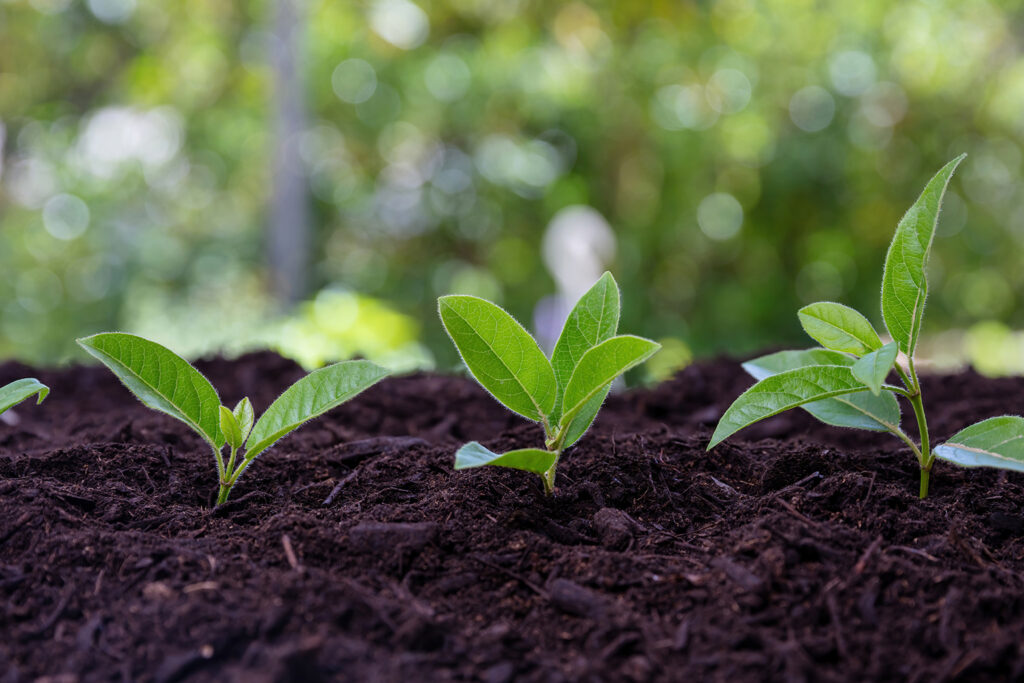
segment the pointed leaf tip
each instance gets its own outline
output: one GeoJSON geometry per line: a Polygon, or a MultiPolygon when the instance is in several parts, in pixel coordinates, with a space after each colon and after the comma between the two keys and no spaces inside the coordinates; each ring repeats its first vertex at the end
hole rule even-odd
{"type": "Polygon", "coordinates": [[[560,424],[565,426],[575,418],[591,400],[616,378],[645,361],[656,353],[662,346],[656,342],[631,335],[620,335],[607,340],[590,349],[583,355],[574,371],[565,391],[564,400],[564,412],[560,424]]]}
{"type": "Polygon", "coordinates": [[[617,332],[621,310],[620,295],[617,283],[609,272],[605,272],[585,294],[578,300],[568,316],[551,355],[551,361],[557,384],[556,404],[550,415],[551,422],[558,423],[561,418],[565,390],[577,365],[584,354],[595,346],[613,337],[617,332]]]}
{"type": "Polygon", "coordinates": [[[246,460],[252,460],[284,436],[293,431],[308,421],[340,405],[376,383],[388,375],[389,371],[369,361],[354,360],[336,363],[314,371],[300,379],[283,392],[257,421],[248,437],[245,456],[246,460]]]}
{"type": "Polygon", "coordinates": [[[943,167],[928,183],[919,197],[899,222],[887,253],[883,274],[881,306],[885,326],[902,351],[912,359],[918,341],[928,290],[926,267],[944,195],[953,174],[967,154],[961,154],[943,167]]]}

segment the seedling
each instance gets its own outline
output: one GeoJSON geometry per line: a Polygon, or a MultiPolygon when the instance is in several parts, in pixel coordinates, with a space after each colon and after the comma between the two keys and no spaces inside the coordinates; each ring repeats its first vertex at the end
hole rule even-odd
{"type": "Polygon", "coordinates": [[[299,380],[281,394],[254,424],[254,410],[248,398],[244,398],[232,409],[222,405],[216,390],[204,376],[185,360],[161,345],[146,339],[125,333],[103,333],[77,340],[80,346],[110,369],[144,405],[184,422],[209,444],[215,456],[219,482],[218,505],[226,502],[234,485],[256,458],[281,438],[307,422],[355,396],[387,375],[386,370],[368,361],[361,360],[341,362],[316,370],[299,380]],[[225,463],[222,451],[226,443],[231,454],[225,463]]]}
{"type": "Polygon", "coordinates": [[[914,355],[919,337],[927,293],[926,267],[944,193],[954,171],[966,155],[961,155],[943,167],[900,221],[887,254],[881,287],[881,310],[884,323],[893,341],[885,345],[867,318],[852,308],[830,302],[813,303],[797,312],[805,332],[825,348],[779,352],[747,362],[742,367],[758,381],[736,399],[722,417],[708,445],[709,450],[734,433],[758,421],[799,406],[826,424],[892,433],[903,441],[915,455],[920,467],[920,498],[928,496],[930,471],[936,457],[965,467],[982,466],[1024,471],[1024,417],[1004,416],[987,419],[963,430],[932,451],[914,355]],[[896,395],[906,398],[915,413],[921,443],[915,443],[900,427],[901,414],[896,395]],[[885,382],[894,369],[902,386],[885,382]],[[906,370],[896,361],[900,351],[906,359],[906,370]]]}
{"type": "Polygon", "coordinates": [[[41,404],[50,392],[49,388],[34,378],[17,380],[0,388],[0,415],[10,408],[35,395],[39,396],[36,404],[41,404]]]}
{"type": "Polygon", "coordinates": [[[473,376],[497,400],[511,410],[544,426],[545,448],[525,448],[498,454],[473,441],[462,446],[456,454],[455,466],[457,470],[490,465],[530,471],[541,476],[546,494],[553,494],[557,463],[563,451],[577,442],[592,424],[615,379],[652,356],[661,346],[653,341],[630,335],[616,336],[620,313],[619,288],[610,273],[605,273],[580,299],[570,313],[549,360],[537,343],[515,319],[495,304],[476,297],[459,295],[442,296],[439,300],[439,313],[444,326],[473,376]]]}

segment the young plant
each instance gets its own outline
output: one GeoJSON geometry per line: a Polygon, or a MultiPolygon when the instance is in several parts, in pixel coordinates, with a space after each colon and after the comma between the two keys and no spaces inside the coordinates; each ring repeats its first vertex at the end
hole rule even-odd
{"type": "Polygon", "coordinates": [[[368,361],[361,360],[341,362],[316,370],[299,380],[281,394],[257,421],[249,398],[244,398],[232,409],[222,405],[216,390],[204,376],[185,360],[159,344],[137,336],[121,333],[103,333],[77,340],[80,346],[110,369],[144,405],[184,422],[209,444],[214,453],[219,481],[218,505],[226,502],[235,483],[256,458],[281,438],[310,420],[347,401],[386,376],[386,370],[368,361]],[[226,462],[221,451],[226,444],[229,448],[229,456],[226,462]]]}
{"type": "Polygon", "coordinates": [[[496,305],[480,298],[460,295],[443,296],[439,300],[439,313],[445,328],[473,376],[497,400],[511,410],[544,426],[545,448],[525,448],[497,454],[476,442],[466,444],[456,452],[455,470],[489,465],[500,466],[533,472],[541,476],[546,494],[553,494],[557,463],[563,451],[578,441],[592,424],[615,379],[652,356],[661,346],[653,341],[630,335],[616,336],[620,313],[619,288],[610,273],[605,273],[580,299],[570,313],[549,360],[536,342],[518,322],[496,305]]]}
{"type": "Polygon", "coordinates": [[[940,169],[899,223],[887,254],[881,287],[881,310],[884,323],[893,341],[885,345],[864,315],[838,303],[822,302],[803,307],[797,314],[806,333],[825,348],[779,352],[747,362],[742,367],[758,381],[731,405],[722,417],[708,445],[709,450],[734,433],[758,421],[799,406],[826,424],[890,433],[901,439],[917,458],[920,469],[920,498],[927,497],[931,468],[936,457],[965,467],[983,466],[1024,471],[1024,418],[1009,416],[991,418],[966,428],[932,451],[914,355],[920,334],[927,293],[926,267],[944,193],[954,171],[966,155],[961,155],[940,169]],[[901,412],[896,396],[906,398],[915,413],[921,444],[915,443],[900,427],[901,412]],[[900,386],[885,382],[892,369],[898,374],[900,386]],[[906,370],[896,361],[899,351],[906,357],[906,370]]]}
{"type": "Polygon", "coordinates": [[[0,414],[34,395],[38,395],[37,404],[41,404],[50,392],[49,388],[34,378],[17,380],[0,388],[0,414]]]}

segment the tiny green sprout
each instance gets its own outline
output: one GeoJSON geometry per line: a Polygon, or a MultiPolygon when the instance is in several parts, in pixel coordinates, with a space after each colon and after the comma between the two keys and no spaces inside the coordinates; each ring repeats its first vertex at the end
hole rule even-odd
{"type": "Polygon", "coordinates": [[[738,431],[758,421],[799,406],[826,424],[890,433],[902,440],[916,457],[920,468],[920,498],[928,495],[930,473],[936,457],[965,467],[982,466],[1024,471],[1024,418],[1009,416],[991,418],[966,428],[932,451],[915,359],[927,293],[926,267],[944,193],[955,170],[966,155],[961,155],[940,169],[900,221],[886,257],[881,290],[881,316],[893,341],[885,345],[867,318],[852,308],[830,302],[815,303],[801,309],[797,315],[806,333],[825,348],[779,352],[747,362],[742,367],[758,381],[735,400],[722,417],[708,445],[709,450],[738,431]],[[915,413],[921,443],[915,443],[900,426],[901,415],[897,395],[907,400],[915,413]],[[899,378],[900,386],[885,383],[893,369],[899,378]],[[901,352],[906,359],[906,370],[896,361],[901,352]]]}
{"type": "Polygon", "coordinates": [[[244,398],[232,409],[222,405],[218,394],[207,378],[181,357],[156,342],[125,333],[103,333],[77,340],[80,346],[106,366],[146,406],[184,422],[209,444],[214,453],[219,481],[218,505],[227,501],[231,491],[239,478],[258,456],[287,434],[360,393],[386,376],[388,371],[368,361],[360,360],[340,362],[317,370],[300,379],[282,393],[257,421],[249,398],[244,398]],[[225,461],[222,450],[227,444],[230,457],[225,461]]]}
{"type": "Polygon", "coordinates": [[[473,441],[465,445],[456,453],[455,466],[457,470],[490,465],[524,470],[541,475],[546,494],[553,494],[557,463],[563,451],[577,442],[590,427],[617,377],[651,357],[661,346],[655,342],[631,335],[616,336],[620,314],[620,298],[617,283],[607,271],[580,299],[570,313],[549,360],[537,343],[515,319],[495,304],[472,296],[452,295],[439,297],[439,312],[443,324],[471,373],[494,398],[511,410],[544,426],[545,448],[525,448],[498,454],[473,441]]]}
{"type": "Polygon", "coordinates": [[[28,378],[15,381],[0,388],[0,415],[10,408],[35,395],[39,396],[36,404],[41,404],[50,392],[49,388],[34,378],[28,378]]]}

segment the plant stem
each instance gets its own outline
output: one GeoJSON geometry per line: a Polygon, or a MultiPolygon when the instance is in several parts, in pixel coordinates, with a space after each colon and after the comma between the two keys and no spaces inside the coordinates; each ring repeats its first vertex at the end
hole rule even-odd
{"type": "Polygon", "coordinates": [[[909,357],[908,362],[909,375],[897,364],[896,369],[901,379],[911,392],[907,397],[914,410],[919,430],[921,447],[915,454],[918,458],[920,467],[920,478],[919,499],[925,499],[928,495],[930,479],[930,472],[934,458],[930,450],[930,438],[923,403],[919,379],[916,373],[913,357],[909,357]]]}
{"type": "Polygon", "coordinates": [[[545,495],[549,496],[553,495],[554,491],[555,480],[558,457],[556,457],[555,461],[549,469],[543,473],[542,478],[545,495]]]}
{"type": "Polygon", "coordinates": [[[920,434],[921,448],[920,446],[921,456],[920,462],[921,472],[920,499],[926,498],[928,494],[929,478],[933,457],[930,451],[929,434],[921,395],[919,391],[910,400],[911,405],[913,406],[920,434]]]}
{"type": "Polygon", "coordinates": [[[888,425],[889,429],[889,432],[901,439],[912,451],[919,463],[922,463],[922,455],[920,450],[916,444],[912,441],[906,433],[901,430],[898,426],[888,425]]]}
{"type": "Polygon", "coordinates": [[[921,396],[921,382],[913,368],[913,358],[910,358],[910,378],[913,382],[912,390],[913,394],[910,398],[910,404],[913,408],[913,414],[918,420],[918,430],[921,434],[921,492],[919,497],[923,500],[928,498],[928,485],[932,472],[932,453],[931,444],[928,437],[928,421],[925,417],[925,404],[921,396]]]}
{"type": "Polygon", "coordinates": [[[217,505],[225,503],[229,496],[237,477],[235,471],[235,465],[238,449],[232,446],[230,456],[226,468],[222,465],[218,468],[221,470],[220,477],[220,482],[218,494],[217,505]]]}
{"type": "Polygon", "coordinates": [[[227,464],[225,472],[229,480],[232,479],[232,475],[234,474],[235,464],[237,453],[237,448],[232,447],[230,457],[227,464]]]}

